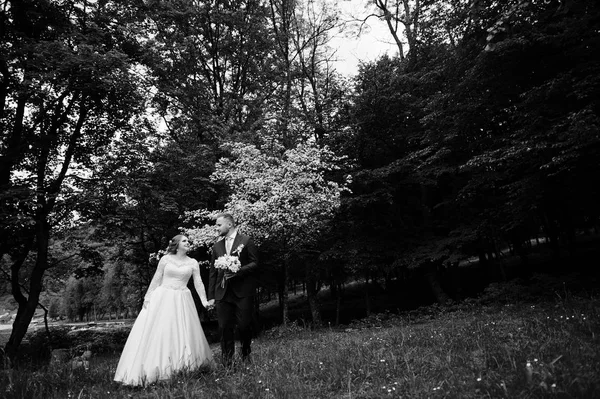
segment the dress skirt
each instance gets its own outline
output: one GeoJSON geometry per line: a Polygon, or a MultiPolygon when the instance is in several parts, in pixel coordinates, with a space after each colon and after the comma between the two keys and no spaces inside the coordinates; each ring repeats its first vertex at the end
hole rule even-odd
{"type": "Polygon", "coordinates": [[[159,286],[153,292],[148,306],[142,309],[134,323],[129,335],[116,370],[114,380],[129,385],[144,385],[169,378],[176,372],[182,370],[190,370],[212,361],[212,353],[203,331],[191,293],[187,287],[182,289],[159,286]]]}

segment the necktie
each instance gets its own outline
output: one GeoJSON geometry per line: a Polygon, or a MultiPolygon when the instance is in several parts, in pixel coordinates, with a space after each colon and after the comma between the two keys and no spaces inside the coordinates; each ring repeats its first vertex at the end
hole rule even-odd
{"type": "Polygon", "coordinates": [[[226,253],[229,254],[231,253],[231,249],[233,242],[233,237],[226,237],[226,241],[225,243],[226,249],[226,253]]]}

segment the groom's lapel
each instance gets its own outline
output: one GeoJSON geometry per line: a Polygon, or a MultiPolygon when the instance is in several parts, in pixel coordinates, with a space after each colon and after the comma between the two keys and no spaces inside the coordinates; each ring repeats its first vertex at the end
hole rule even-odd
{"type": "MultiPolygon", "coordinates": [[[[242,235],[238,232],[235,237],[233,244],[231,248],[231,252],[230,254],[234,252],[238,247],[241,243],[243,238],[242,239],[242,235]]],[[[237,256],[239,257],[240,255],[238,252],[237,256]]]]}
{"type": "Polygon", "coordinates": [[[219,250],[217,254],[219,256],[225,255],[226,254],[225,239],[220,239],[222,240],[218,241],[216,245],[218,245],[219,250]]]}

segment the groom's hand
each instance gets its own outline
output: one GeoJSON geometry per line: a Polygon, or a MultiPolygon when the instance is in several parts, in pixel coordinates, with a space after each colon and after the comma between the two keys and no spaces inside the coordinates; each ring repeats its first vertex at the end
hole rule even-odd
{"type": "Polygon", "coordinates": [[[226,272],[225,270],[225,274],[224,276],[226,280],[228,280],[236,276],[236,274],[232,272],[227,270],[226,272]]]}

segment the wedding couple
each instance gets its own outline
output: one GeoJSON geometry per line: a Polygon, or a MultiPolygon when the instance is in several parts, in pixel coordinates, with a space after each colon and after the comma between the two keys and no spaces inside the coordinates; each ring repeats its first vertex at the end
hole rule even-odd
{"type": "Polygon", "coordinates": [[[253,304],[256,285],[256,270],[258,266],[257,248],[250,237],[237,231],[233,215],[224,213],[217,216],[216,225],[220,238],[212,248],[208,293],[201,279],[198,262],[187,256],[190,246],[188,238],[180,234],[171,239],[167,252],[160,260],[155,274],[146,293],[143,306],[131,330],[117,367],[114,380],[129,385],[144,385],[171,377],[175,372],[186,369],[193,369],[212,362],[212,353],[202,328],[191,293],[186,286],[191,276],[204,308],[212,309],[215,305],[221,338],[222,361],[227,368],[233,364],[235,348],[234,336],[236,324],[240,334],[242,359],[248,361],[251,351],[253,304]],[[224,260],[233,261],[236,267],[224,268],[224,260]]]}

